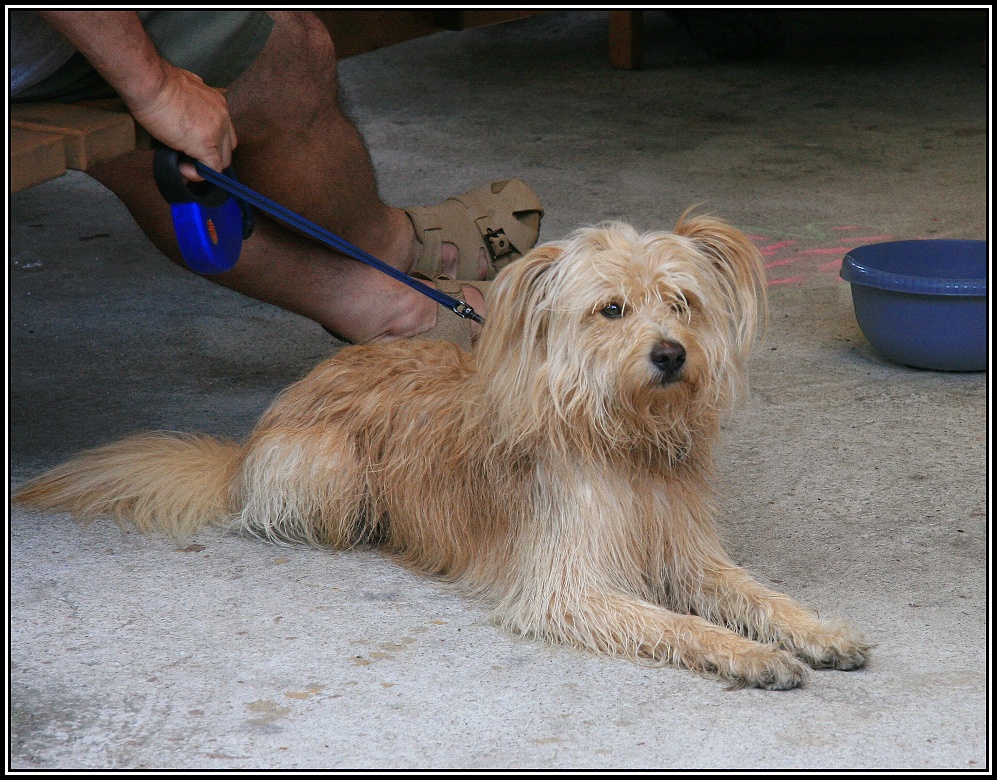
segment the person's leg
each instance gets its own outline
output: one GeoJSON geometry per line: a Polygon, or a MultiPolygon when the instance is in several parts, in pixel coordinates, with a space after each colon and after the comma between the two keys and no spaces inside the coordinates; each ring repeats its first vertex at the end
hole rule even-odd
{"type": "MultiPolygon", "coordinates": [[[[412,225],[404,211],[381,203],[370,158],[361,136],[339,107],[335,52],[324,25],[310,13],[272,12],[276,26],[256,61],[230,85],[227,98],[239,141],[233,161],[239,176],[246,184],[405,272],[411,268],[420,248],[412,225]]],[[[435,325],[439,305],[378,271],[326,249],[259,215],[257,230],[245,244],[238,264],[230,271],[209,278],[242,293],[304,315],[354,342],[418,335],[435,325]]],[[[151,240],[170,258],[182,264],[168,205],[160,198],[152,177],[151,152],[140,151],[93,168],[90,173],[119,196],[151,240]]],[[[482,312],[485,304],[474,288],[465,288],[470,305],[482,312]]]]}

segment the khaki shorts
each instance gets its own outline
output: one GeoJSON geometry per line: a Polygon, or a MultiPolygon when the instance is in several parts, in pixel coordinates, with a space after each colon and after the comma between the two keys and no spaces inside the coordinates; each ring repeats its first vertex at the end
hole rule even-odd
{"type": "MultiPolygon", "coordinates": [[[[138,12],[147,32],[161,55],[172,64],[197,74],[211,87],[228,87],[257,57],[269,38],[273,25],[272,19],[263,11],[203,11],[147,10],[138,12]]],[[[77,53],[56,72],[37,84],[22,91],[14,98],[15,102],[40,100],[62,102],[116,97],[115,91],[81,54],[77,53]]]]}

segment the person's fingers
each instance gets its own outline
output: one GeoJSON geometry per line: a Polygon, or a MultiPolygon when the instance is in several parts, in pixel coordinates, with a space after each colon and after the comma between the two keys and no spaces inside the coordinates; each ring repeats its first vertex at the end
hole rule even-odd
{"type": "MultiPolygon", "coordinates": [[[[206,166],[217,171],[223,171],[231,165],[235,140],[234,133],[226,133],[222,138],[219,146],[214,148],[201,145],[186,146],[186,144],[180,149],[186,156],[194,159],[206,166]]],[[[181,162],[178,167],[181,174],[185,178],[192,181],[203,181],[203,177],[199,175],[193,162],[181,162]]]]}
{"type": "Polygon", "coordinates": [[[181,162],[178,166],[178,170],[183,177],[189,181],[204,181],[203,177],[198,174],[192,162],[181,162]]]}

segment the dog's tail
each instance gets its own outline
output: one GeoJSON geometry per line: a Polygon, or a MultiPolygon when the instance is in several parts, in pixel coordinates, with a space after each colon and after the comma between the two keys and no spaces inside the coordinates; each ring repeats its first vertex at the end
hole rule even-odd
{"type": "Polygon", "coordinates": [[[30,481],[14,496],[14,500],[37,509],[71,511],[78,519],[87,520],[99,515],[108,515],[143,532],[160,531],[179,537],[188,536],[205,525],[226,525],[232,513],[231,485],[241,462],[241,448],[237,443],[204,436],[159,432],[141,434],[86,452],[30,481]]]}

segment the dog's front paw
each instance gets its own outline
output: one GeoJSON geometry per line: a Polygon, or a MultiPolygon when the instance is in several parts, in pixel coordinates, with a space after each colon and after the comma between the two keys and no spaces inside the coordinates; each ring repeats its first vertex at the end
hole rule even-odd
{"type": "Polygon", "coordinates": [[[732,688],[756,687],[771,690],[788,690],[799,687],[805,683],[808,674],[807,667],[790,652],[771,646],[760,646],[749,653],[742,654],[732,659],[729,669],[724,670],[723,675],[732,681],[732,688]]]}
{"type": "Polygon", "coordinates": [[[847,671],[859,669],[866,664],[871,646],[855,630],[843,625],[821,624],[820,629],[811,633],[801,641],[794,642],[793,650],[797,656],[816,669],[833,669],[847,671]]]}

